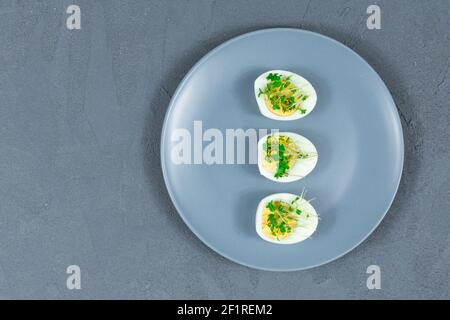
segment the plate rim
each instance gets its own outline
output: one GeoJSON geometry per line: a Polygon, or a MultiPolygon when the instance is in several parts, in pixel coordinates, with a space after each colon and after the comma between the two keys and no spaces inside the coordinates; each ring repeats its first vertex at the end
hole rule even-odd
{"type": "Polygon", "coordinates": [[[301,271],[310,269],[324,265],[341,258],[356,248],[370,236],[380,224],[390,209],[398,191],[403,173],[404,165],[404,138],[403,129],[398,111],[394,100],[390,91],[381,77],[371,65],[355,51],[344,44],[328,36],[315,32],[307,30],[295,28],[276,27],[274,28],[266,28],[245,33],[231,38],[218,45],[207,53],[194,64],[179,83],[168,105],[163,122],[160,138],[160,157],[164,183],[170,198],[178,214],[194,235],[204,243],[208,247],[218,254],[237,264],[245,266],[253,269],[276,272],[286,272],[301,271]],[[380,81],[385,91],[387,91],[391,109],[393,107],[394,120],[400,134],[400,168],[394,192],[384,212],[369,232],[359,241],[348,249],[336,256],[325,261],[307,266],[290,268],[273,268],[263,267],[253,264],[240,261],[230,256],[212,244],[199,233],[195,229],[182,213],[180,206],[174,198],[174,192],[168,181],[168,176],[165,158],[165,139],[167,128],[169,118],[174,108],[175,102],[190,78],[197,70],[204,63],[217,52],[223,48],[233,43],[251,36],[267,33],[280,31],[301,33],[310,35],[328,40],[343,48],[362,62],[369,68],[380,81]]]}

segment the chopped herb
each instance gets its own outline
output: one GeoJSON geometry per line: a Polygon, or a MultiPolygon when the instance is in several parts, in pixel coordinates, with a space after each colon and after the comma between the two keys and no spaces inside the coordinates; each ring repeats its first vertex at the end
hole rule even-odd
{"type": "Polygon", "coordinates": [[[280,76],[278,73],[269,73],[269,74],[266,78],[267,80],[274,81],[280,80],[281,77],[280,76]]]}
{"type": "Polygon", "coordinates": [[[270,201],[267,205],[266,207],[272,212],[276,211],[275,210],[275,207],[272,201],[270,201]]]}
{"type": "Polygon", "coordinates": [[[282,221],[279,226],[280,231],[283,235],[286,231],[286,225],[284,221],[282,221]]]}

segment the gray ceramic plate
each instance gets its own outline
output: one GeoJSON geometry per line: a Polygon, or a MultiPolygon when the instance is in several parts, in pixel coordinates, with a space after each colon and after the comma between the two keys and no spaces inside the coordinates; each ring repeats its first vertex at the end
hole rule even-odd
{"type": "Polygon", "coordinates": [[[389,209],[397,190],[402,173],[404,145],[401,126],[394,102],[386,86],[374,70],[358,54],[336,41],[315,33],[292,29],[269,29],[242,35],[221,45],[202,58],[189,72],[176,90],[166,115],[161,138],[161,158],[164,177],[171,199],[183,220],[202,241],[222,255],[238,263],[258,269],[279,271],[302,270],[329,262],[352,250],[374,230],[389,209]],[[314,142],[320,156],[315,170],[303,180],[286,184],[275,183],[259,175],[257,165],[175,165],[171,160],[172,141],[171,134],[177,127],[192,130],[194,119],[203,121],[203,129],[216,128],[223,130],[227,128],[272,128],[299,133],[314,142]],[[316,198],[313,204],[321,218],[317,231],[309,240],[293,245],[271,244],[259,238],[255,230],[255,211],[260,200],[269,194],[281,192],[300,193],[304,186],[308,191],[308,196],[316,198]],[[267,119],[260,114],[254,97],[253,84],[256,77],[265,71],[273,69],[282,69],[294,72],[308,79],[317,90],[318,100],[315,110],[304,119],[283,122],[267,119]]]}

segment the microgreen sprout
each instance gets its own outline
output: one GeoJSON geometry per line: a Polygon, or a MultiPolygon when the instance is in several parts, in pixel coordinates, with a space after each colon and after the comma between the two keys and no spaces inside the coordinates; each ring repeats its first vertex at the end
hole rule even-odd
{"type": "Polygon", "coordinates": [[[302,227],[306,227],[298,224],[300,216],[303,219],[309,219],[311,215],[302,205],[302,204],[311,202],[314,199],[305,200],[304,196],[306,192],[303,188],[302,195],[295,197],[292,201],[288,202],[277,200],[272,200],[267,203],[265,207],[269,210],[265,223],[269,227],[271,235],[278,240],[287,236],[294,231],[295,228],[302,227]]]}
{"type": "Polygon", "coordinates": [[[307,95],[301,93],[300,89],[295,86],[291,80],[291,76],[286,76],[275,73],[270,73],[266,76],[267,84],[263,89],[259,88],[258,97],[264,95],[266,101],[273,110],[279,110],[283,113],[292,113],[298,110],[301,114],[306,114],[307,110],[301,104],[308,99],[307,95]]]}
{"type": "Polygon", "coordinates": [[[279,240],[279,236],[285,236],[293,231],[293,228],[296,226],[297,220],[295,216],[295,212],[297,208],[285,202],[281,201],[270,201],[265,207],[269,209],[269,213],[267,217],[267,224],[270,229],[272,235],[279,240]]]}
{"type": "Polygon", "coordinates": [[[299,159],[304,160],[312,157],[317,156],[317,153],[303,151],[299,149],[297,145],[292,138],[285,136],[273,135],[269,135],[263,145],[264,157],[265,161],[270,162],[277,162],[277,167],[273,177],[277,178],[285,177],[290,175],[295,176],[295,174],[289,174],[289,169],[294,165],[296,160],[299,159]]]}

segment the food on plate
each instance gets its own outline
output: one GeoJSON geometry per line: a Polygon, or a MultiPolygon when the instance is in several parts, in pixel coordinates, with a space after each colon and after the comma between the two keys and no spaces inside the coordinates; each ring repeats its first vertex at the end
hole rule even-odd
{"type": "Polygon", "coordinates": [[[315,90],[309,81],[294,73],[282,70],[272,70],[264,73],[257,78],[254,85],[256,99],[261,113],[266,117],[277,120],[293,120],[301,118],[310,113],[315,106],[317,100],[317,96],[315,90]]]}
{"type": "Polygon", "coordinates": [[[318,216],[314,208],[310,203],[311,200],[306,200],[303,192],[300,196],[288,193],[279,193],[270,195],[261,200],[258,206],[256,214],[256,230],[258,235],[263,239],[270,242],[280,244],[294,244],[305,240],[311,236],[316,230],[318,223],[318,216]]]}
{"type": "Polygon", "coordinates": [[[300,135],[290,132],[275,132],[261,138],[258,144],[258,165],[260,174],[271,180],[279,182],[292,182],[303,178],[309,174],[316,166],[318,158],[318,154],[314,145],[306,138],[300,135]]]}

